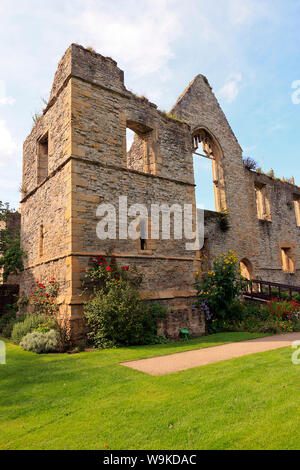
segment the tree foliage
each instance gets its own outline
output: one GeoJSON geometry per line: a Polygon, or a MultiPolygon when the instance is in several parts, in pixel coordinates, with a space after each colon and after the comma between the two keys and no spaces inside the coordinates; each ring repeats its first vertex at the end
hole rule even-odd
{"type": "Polygon", "coordinates": [[[23,270],[23,258],[25,254],[22,250],[20,244],[20,223],[17,217],[17,212],[9,207],[9,203],[3,203],[0,200],[0,269],[3,268],[3,281],[6,282],[10,274],[17,274],[23,270]]]}

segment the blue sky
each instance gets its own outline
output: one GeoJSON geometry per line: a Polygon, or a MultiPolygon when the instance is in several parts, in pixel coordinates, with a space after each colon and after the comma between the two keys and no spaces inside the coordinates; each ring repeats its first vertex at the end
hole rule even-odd
{"type": "MultiPolygon", "coordinates": [[[[69,44],[74,42],[93,47],[101,54],[113,57],[125,72],[125,83],[128,89],[146,96],[164,110],[169,110],[188,83],[199,73],[206,75],[246,155],[254,158],[267,171],[273,168],[277,176],[293,177],[300,186],[300,104],[296,104],[300,95],[300,83],[291,84],[300,80],[300,0],[180,0],[119,0],[109,1],[95,0],[35,1],[0,0],[0,37],[1,43],[0,80],[0,200],[9,202],[17,209],[20,196],[18,189],[21,183],[22,145],[32,126],[32,114],[43,107],[41,97],[48,97],[57,63],[69,44]]],[[[200,161],[196,166],[197,200],[206,208],[213,209],[211,171],[207,161],[200,161]]]]}

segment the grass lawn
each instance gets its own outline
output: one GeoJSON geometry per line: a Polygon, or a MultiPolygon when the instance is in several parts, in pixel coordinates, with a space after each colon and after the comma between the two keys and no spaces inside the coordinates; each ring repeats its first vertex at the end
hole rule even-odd
{"type": "Polygon", "coordinates": [[[256,354],[163,376],[154,377],[120,366],[118,362],[156,356],[247,339],[260,336],[246,333],[224,333],[182,343],[87,352],[74,355],[38,355],[23,351],[18,347],[7,342],[7,365],[0,365],[0,449],[103,449],[106,443],[110,449],[192,450],[197,449],[300,449],[300,367],[291,363],[291,348],[256,354]]]}

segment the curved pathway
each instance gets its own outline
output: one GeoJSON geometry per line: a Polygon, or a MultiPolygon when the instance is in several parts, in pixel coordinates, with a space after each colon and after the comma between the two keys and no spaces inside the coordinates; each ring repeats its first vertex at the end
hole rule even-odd
{"type": "Polygon", "coordinates": [[[130,368],[153,375],[161,375],[168,374],[226,360],[256,353],[268,351],[290,346],[295,341],[300,341],[300,332],[259,338],[251,340],[227,344],[179,353],[163,356],[156,357],[121,363],[123,365],[130,368]]]}

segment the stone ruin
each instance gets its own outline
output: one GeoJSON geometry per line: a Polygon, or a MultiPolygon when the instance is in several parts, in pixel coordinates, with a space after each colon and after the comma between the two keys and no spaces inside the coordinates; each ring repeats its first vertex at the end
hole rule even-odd
{"type": "Polygon", "coordinates": [[[113,244],[114,253],[121,264],[136,264],[143,274],[142,296],[150,300],[158,300],[173,307],[167,319],[159,325],[160,333],[173,337],[178,336],[179,328],[187,327],[195,335],[205,334],[205,320],[195,307],[194,275],[196,271],[205,272],[210,268],[215,256],[231,249],[238,254],[244,277],[300,285],[299,256],[300,226],[300,188],[246,168],[242,159],[242,150],[206,78],[198,74],[184,91],[168,115],[160,111],[155,104],[127,90],[124,84],[124,75],[115,61],[72,43],[59,63],[47,107],[24,143],[22,196],[21,207],[21,230],[22,248],[27,254],[19,288],[28,294],[36,281],[45,281],[54,276],[59,282],[60,314],[69,321],[74,341],[82,334],[84,327],[82,316],[84,298],[81,294],[82,276],[91,256],[104,255],[112,248],[112,240],[100,240],[96,234],[97,219],[96,210],[100,203],[119,204],[118,197],[127,195],[128,205],[139,203],[150,209],[151,203],[192,204],[195,226],[196,212],[193,154],[199,153],[211,159],[216,212],[204,211],[205,227],[203,248],[187,252],[184,239],[152,239],[134,240],[117,238],[113,244]],[[134,130],[135,136],[130,151],[126,150],[126,129],[134,130]],[[222,230],[220,219],[228,213],[228,230],[222,230]]]}

